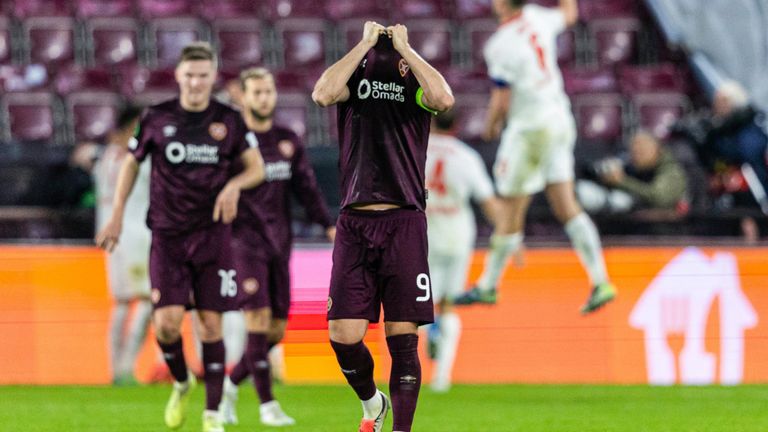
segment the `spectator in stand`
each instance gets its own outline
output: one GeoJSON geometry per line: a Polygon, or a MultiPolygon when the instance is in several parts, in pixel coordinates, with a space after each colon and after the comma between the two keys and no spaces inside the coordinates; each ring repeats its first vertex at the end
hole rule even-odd
{"type": "Polygon", "coordinates": [[[598,161],[594,166],[595,180],[580,180],[577,184],[577,196],[586,210],[591,213],[607,212],[612,213],[624,213],[637,209],[657,209],[674,210],[686,201],[687,180],[683,168],[670,152],[649,132],[639,131],[631,138],[629,160],[625,162],[618,158],[609,158],[598,161]]]}
{"type": "Polygon", "coordinates": [[[41,175],[35,177],[30,186],[27,193],[21,198],[21,205],[71,209],[76,208],[95,208],[95,195],[91,173],[98,155],[99,146],[92,142],[83,142],[77,144],[72,150],[67,161],[49,168],[41,175]]]}

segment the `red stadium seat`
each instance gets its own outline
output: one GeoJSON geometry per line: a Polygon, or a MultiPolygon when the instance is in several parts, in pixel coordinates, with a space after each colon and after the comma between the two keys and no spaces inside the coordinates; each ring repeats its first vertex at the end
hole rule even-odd
{"type": "Polygon", "coordinates": [[[174,69],[169,69],[151,70],[146,67],[133,64],[129,65],[125,65],[119,68],[119,79],[118,81],[121,94],[129,98],[133,98],[137,95],[148,92],[157,92],[161,93],[172,92],[177,92],[178,85],[175,80],[174,69]]]}
{"type": "Polygon", "coordinates": [[[637,41],[641,26],[638,20],[631,18],[624,18],[620,19],[615,19],[595,20],[590,22],[588,27],[591,38],[594,42],[594,48],[596,57],[599,65],[604,66],[627,63],[634,61],[637,55],[637,41]]]}
{"type": "Polygon", "coordinates": [[[475,142],[480,141],[484,130],[485,120],[488,104],[488,99],[487,94],[474,93],[459,93],[455,95],[456,102],[453,109],[456,116],[456,127],[457,136],[461,139],[470,142],[475,142]]]}
{"type": "MultiPolygon", "coordinates": [[[[336,21],[357,18],[371,19],[373,17],[385,17],[389,16],[389,10],[385,2],[366,0],[329,0],[325,2],[325,13],[328,18],[336,21]]],[[[387,20],[374,20],[384,25],[388,24],[387,20]]],[[[360,27],[362,30],[362,23],[360,27]]]]}
{"type": "Polygon", "coordinates": [[[74,4],[75,14],[81,18],[102,17],[132,16],[134,12],[134,6],[133,1],[129,0],[77,0],[74,4]]]}
{"type": "Polygon", "coordinates": [[[149,24],[149,46],[153,47],[151,55],[151,64],[157,68],[175,67],[179,59],[182,49],[187,45],[196,41],[208,39],[208,33],[206,28],[199,19],[190,17],[175,17],[173,18],[163,18],[152,20],[149,24]]]}
{"type": "Polygon", "coordinates": [[[58,70],[53,81],[53,89],[60,95],[66,95],[73,92],[86,89],[95,90],[113,91],[112,78],[112,74],[108,70],[99,68],[89,69],[74,65],[68,65],[58,70]]]}
{"type": "Polygon", "coordinates": [[[279,61],[283,69],[294,70],[302,72],[325,68],[327,44],[327,30],[325,21],[316,19],[296,19],[280,20],[275,25],[275,31],[277,38],[277,52],[281,54],[279,61]]]}
{"type": "Polygon", "coordinates": [[[419,20],[410,20],[405,23],[408,28],[408,36],[410,45],[428,62],[437,69],[443,69],[450,66],[453,52],[451,39],[452,29],[449,20],[433,19],[421,19],[419,20]]]}
{"type": "Polygon", "coordinates": [[[454,9],[455,18],[459,20],[475,19],[480,18],[493,18],[492,0],[455,0],[455,11],[454,9]]]}
{"type": "Polygon", "coordinates": [[[570,28],[559,35],[557,39],[557,58],[559,66],[571,66],[575,64],[577,60],[577,42],[576,31],[574,28],[570,28]]]}
{"type": "Polygon", "coordinates": [[[0,112],[4,119],[3,124],[8,125],[4,128],[4,139],[8,140],[29,141],[43,141],[55,139],[57,135],[57,131],[61,130],[61,119],[57,101],[53,94],[46,92],[18,92],[4,94],[0,100],[0,112]]]}
{"type": "Polygon", "coordinates": [[[577,95],[572,98],[574,112],[577,125],[579,138],[591,141],[619,141],[623,134],[624,104],[622,96],[614,93],[606,93],[604,94],[593,94],[577,95]]]}
{"type": "Polygon", "coordinates": [[[582,21],[587,22],[597,19],[605,18],[626,17],[637,17],[639,12],[637,6],[639,2],[635,0],[580,0],[578,5],[579,7],[579,16],[582,21]]]}
{"type": "Polygon", "coordinates": [[[261,22],[254,18],[220,18],[213,23],[213,36],[218,47],[221,65],[225,68],[237,69],[247,66],[261,64],[264,60],[264,40],[261,28],[261,22]]]}
{"type": "Polygon", "coordinates": [[[142,93],[134,95],[129,99],[132,104],[139,106],[150,106],[158,104],[178,97],[178,91],[170,91],[152,90],[150,91],[146,91],[142,93]]]}
{"type": "Polygon", "coordinates": [[[393,21],[417,18],[437,18],[446,19],[450,16],[447,3],[449,3],[442,0],[391,0],[390,5],[391,5],[393,21]]]}
{"type": "Polygon", "coordinates": [[[441,72],[452,89],[455,93],[466,93],[475,92],[485,94],[489,93],[492,87],[491,82],[486,72],[472,69],[454,68],[449,68],[442,71],[441,72]]]}
{"type": "Polygon", "coordinates": [[[223,18],[255,18],[258,14],[258,9],[256,4],[251,0],[199,0],[197,3],[198,14],[209,21],[214,21],[223,18]]]}
{"type": "Polygon", "coordinates": [[[618,91],[618,83],[614,73],[611,69],[563,69],[562,71],[565,89],[568,95],[590,93],[608,93],[618,91]]]}
{"type": "Polygon", "coordinates": [[[48,65],[58,65],[64,63],[70,63],[75,61],[75,50],[74,46],[75,28],[74,19],[67,17],[34,17],[26,19],[23,23],[24,36],[29,42],[28,61],[32,63],[40,63],[48,65]]]}
{"type": "Polygon", "coordinates": [[[138,62],[138,25],[135,19],[126,17],[117,17],[115,18],[92,18],[85,23],[86,44],[87,50],[86,55],[88,64],[96,66],[107,66],[129,62],[138,62]]]}
{"type": "Polygon", "coordinates": [[[41,90],[47,86],[49,77],[45,66],[40,64],[31,64],[29,65],[0,65],[0,89],[3,92],[15,92],[22,91],[41,90]]]}
{"type": "Polygon", "coordinates": [[[644,92],[683,92],[686,86],[681,72],[671,63],[649,66],[624,66],[619,69],[619,79],[622,92],[627,95],[644,92]]]}
{"type": "Polygon", "coordinates": [[[11,13],[19,19],[23,19],[34,16],[67,16],[71,15],[71,2],[67,0],[16,0],[12,2],[11,13]]]}
{"type": "Polygon", "coordinates": [[[75,143],[85,140],[94,141],[102,141],[106,135],[115,125],[115,119],[119,112],[122,101],[119,95],[109,92],[82,91],[69,94],[65,99],[65,104],[67,111],[70,130],[74,133],[75,143]]]}
{"type": "Polygon", "coordinates": [[[265,17],[276,22],[288,18],[322,18],[324,4],[324,0],[266,0],[261,3],[260,17],[265,17]]]}
{"type": "Polygon", "coordinates": [[[469,45],[471,59],[474,69],[485,71],[487,68],[485,62],[483,50],[486,43],[497,28],[497,24],[495,20],[491,19],[477,19],[466,21],[463,25],[467,34],[469,45]]]}
{"type": "Polygon", "coordinates": [[[189,15],[192,14],[192,1],[188,0],[136,0],[136,5],[139,15],[145,19],[166,18],[189,15]]]}
{"type": "Polygon", "coordinates": [[[658,138],[665,139],[669,137],[670,133],[670,127],[685,114],[690,110],[690,103],[688,99],[684,94],[678,93],[638,93],[631,96],[631,103],[636,114],[639,126],[649,131],[658,138]]]}
{"type": "Polygon", "coordinates": [[[281,92],[279,96],[275,113],[275,123],[285,126],[292,130],[305,142],[308,135],[307,127],[310,119],[309,110],[309,95],[305,92],[299,92],[295,93],[289,92],[281,92]]]}

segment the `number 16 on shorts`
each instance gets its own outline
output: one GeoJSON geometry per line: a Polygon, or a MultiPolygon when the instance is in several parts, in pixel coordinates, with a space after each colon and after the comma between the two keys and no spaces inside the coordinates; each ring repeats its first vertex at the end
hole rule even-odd
{"type": "Polygon", "coordinates": [[[219,269],[218,274],[221,279],[220,291],[221,297],[229,297],[234,298],[237,294],[237,285],[235,280],[236,272],[237,271],[230,269],[231,270],[219,269]]]}

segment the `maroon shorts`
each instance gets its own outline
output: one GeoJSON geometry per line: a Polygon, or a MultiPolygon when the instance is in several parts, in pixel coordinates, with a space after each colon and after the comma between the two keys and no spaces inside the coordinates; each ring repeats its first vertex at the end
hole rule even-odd
{"type": "Polygon", "coordinates": [[[216,224],[201,230],[181,235],[165,235],[161,233],[153,233],[150,255],[150,263],[149,268],[152,291],[151,297],[155,308],[173,305],[181,305],[201,310],[224,311],[237,309],[237,287],[235,279],[235,272],[231,257],[231,227],[226,225],[216,224]]]}
{"type": "Polygon", "coordinates": [[[328,305],[328,319],[365,319],[371,322],[378,322],[382,304],[385,316],[383,320],[393,322],[400,321],[424,324],[433,322],[434,318],[427,257],[428,251],[426,218],[423,212],[406,209],[397,209],[382,211],[366,211],[345,209],[341,212],[337,225],[337,233],[333,253],[333,264],[328,305]]]}
{"type": "Polygon", "coordinates": [[[237,238],[233,242],[233,252],[238,285],[240,287],[239,302],[240,307],[245,310],[254,310],[269,306],[272,310],[272,318],[287,319],[290,305],[290,285],[288,259],[268,254],[262,246],[257,246],[245,239],[237,238]]]}

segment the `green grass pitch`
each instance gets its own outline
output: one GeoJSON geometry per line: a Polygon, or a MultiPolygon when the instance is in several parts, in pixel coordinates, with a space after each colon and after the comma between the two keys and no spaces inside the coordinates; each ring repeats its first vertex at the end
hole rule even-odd
{"type": "MultiPolygon", "coordinates": [[[[541,432],[636,431],[703,432],[768,431],[768,386],[695,387],[598,386],[458,385],[446,394],[436,394],[423,387],[413,432],[445,431],[468,432],[501,431],[541,432]]],[[[53,387],[9,386],[0,388],[0,430],[32,432],[53,431],[81,432],[164,431],[163,410],[171,386],[154,386],[123,388],[74,386],[53,387]]],[[[250,386],[242,385],[239,404],[240,425],[227,427],[228,432],[245,431],[282,430],[289,432],[356,432],[361,409],[351,389],[340,386],[278,386],[276,394],[287,413],[297,418],[297,425],[289,428],[274,429],[261,426],[258,421],[257,401],[250,386]]],[[[187,422],[179,431],[200,431],[204,392],[200,385],[193,396],[187,422]]],[[[391,415],[384,430],[391,431],[391,415]]]]}

